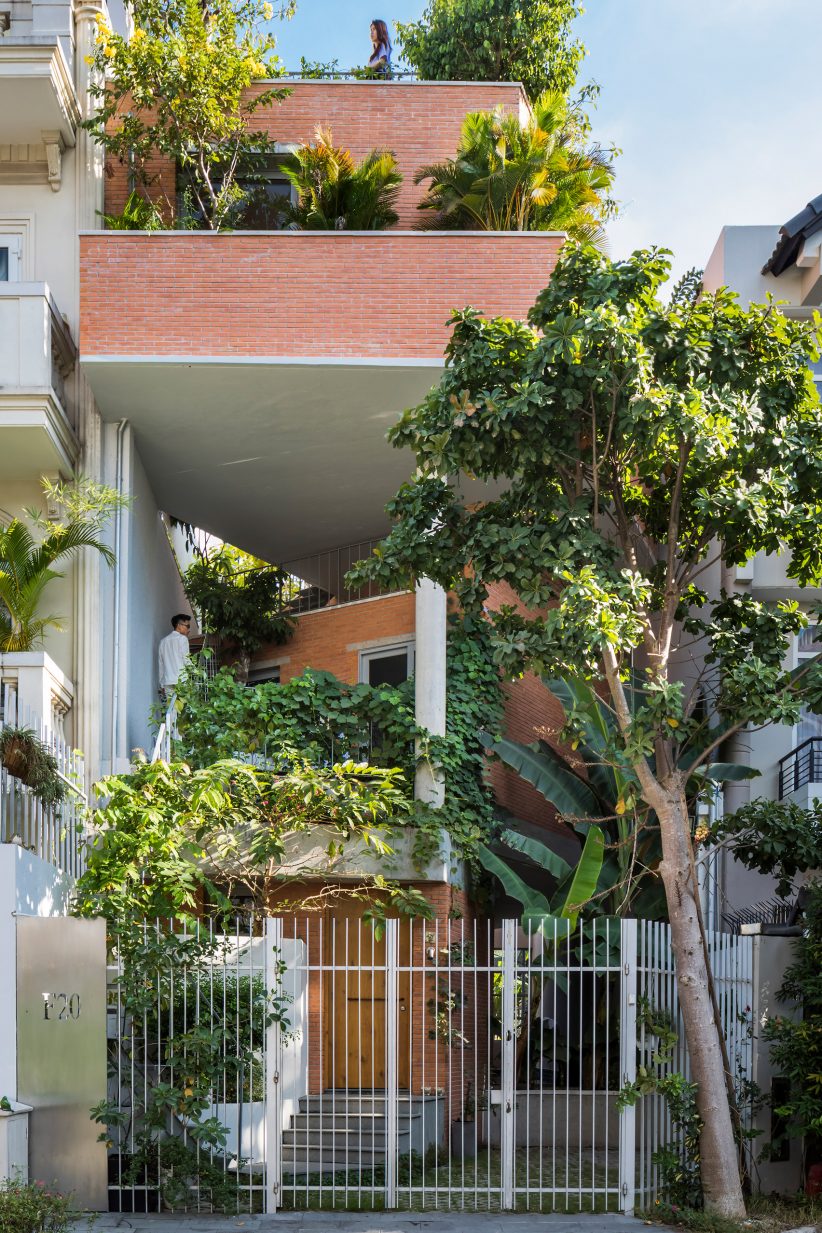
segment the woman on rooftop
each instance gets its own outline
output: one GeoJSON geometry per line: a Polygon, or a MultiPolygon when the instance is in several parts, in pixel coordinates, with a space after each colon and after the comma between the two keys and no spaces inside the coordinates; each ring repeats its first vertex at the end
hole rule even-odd
{"type": "Polygon", "coordinates": [[[386,22],[380,19],[374,19],[370,27],[370,34],[372,45],[372,54],[368,62],[369,69],[382,76],[390,76],[392,46],[386,22]]]}

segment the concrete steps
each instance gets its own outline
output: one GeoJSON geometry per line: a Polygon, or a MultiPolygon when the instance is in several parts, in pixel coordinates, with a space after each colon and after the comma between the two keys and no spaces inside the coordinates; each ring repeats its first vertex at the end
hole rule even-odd
{"type": "MultiPolygon", "coordinates": [[[[387,1138],[386,1097],[378,1092],[354,1092],[336,1091],[302,1097],[299,1102],[299,1111],[291,1116],[291,1126],[283,1132],[282,1165],[284,1172],[294,1174],[356,1171],[384,1166],[387,1138]]],[[[426,1098],[400,1094],[398,1104],[398,1153],[403,1156],[413,1149],[418,1150],[424,1141],[423,1110],[426,1098]]]]}

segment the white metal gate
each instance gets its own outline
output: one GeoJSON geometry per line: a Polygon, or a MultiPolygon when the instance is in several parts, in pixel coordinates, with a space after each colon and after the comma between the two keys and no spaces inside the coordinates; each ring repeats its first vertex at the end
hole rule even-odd
{"type": "MultiPolygon", "coordinates": [[[[233,934],[180,935],[180,950],[142,993],[124,973],[122,958],[110,971],[109,1106],[99,1114],[109,1127],[111,1199],[115,1210],[224,1208],[255,1211],[285,1209],[631,1210],[651,1203],[659,1183],[652,1154],[674,1134],[661,1098],[647,1097],[635,1108],[617,1112],[617,1092],[633,1078],[646,1045],[642,1005],[678,1016],[669,927],[649,922],[607,920],[577,924],[569,933],[521,927],[517,921],[386,921],[382,932],[361,921],[352,906],[351,915],[291,917],[237,926],[233,934]]],[[[750,1049],[743,1016],[751,1001],[751,939],[719,934],[710,936],[724,1029],[740,1078],[750,1073],[750,1049]]],[[[147,958],[163,928],[159,923],[144,932],[147,958]]],[[[668,1065],[688,1073],[682,1043],[668,1065]]]]}

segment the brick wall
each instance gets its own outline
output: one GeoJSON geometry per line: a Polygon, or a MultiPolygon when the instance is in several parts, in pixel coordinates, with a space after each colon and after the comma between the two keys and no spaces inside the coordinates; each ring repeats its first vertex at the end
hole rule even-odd
{"type": "Polygon", "coordinates": [[[101,232],[81,236],[81,354],[86,355],[296,356],[430,359],[441,355],[450,335],[447,322],[453,309],[471,304],[485,314],[524,318],[554,268],[562,239],[547,233],[470,233],[329,233],[223,234],[101,232]]]}
{"type": "MultiPolygon", "coordinates": [[[[517,113],[524,105],[522,90],[517,84],[336,82],[307,81],[292,83],[287,87],[293,92],[282,102],[256,112],[251,127],[264,132],[275,142],[301,144],[312,142],[317,125],[331,129],[335,144],[349,149],[358,160],[372,149],[385,148],[393,150],[404,178],[398,205],[401,227],[413,226],[421,219],[416,207],[426,187],[413,185],[414,174],[422,166],[454,155],[464,115],[470,111],[500,107],[517,113]]],[[[128,194],[128,167],[110,158],[107,165],[106,211],[119,213],[128,194]]],[[[173,165],[166,160],[154,159],[147,168],[155,196],[174,195],[173,165]]]]}
{"type": "Polygon", "coordinates": [[[327,607],[318,611],[301,615],[296,621],[293,636],[285,645],[263,648],[254,655],[254,664],[278,659],[280,663],[280,678],[283,683],[299,675],[307,668],[331,672],[340,679],[353,684],[359,681],[359,653],[371,643],[390,638],[399,641],[415,634],[415,598],[409,593],[335,607],[327,607]]]}
{"type": "MultiPolygon", "coordinates": [[[[505,696],[503,732],[511,739],[527,744],[539,739],[545,739],[546,732],[560,728],[564,719],[562,705],[537,676],[529,673],[517,680],[506,682],[503,687],[505,696]]],[[[568,829],[557,818],[556,811],[538,791],[512,770],[496,761],[491,768],[490,779],[498,805],[514,816],[560,834],[568,835],[568,829]]],[[[524,615],[527,611],[510,588],[503,584],[489,586],[488,608],[496,609],[505,604],[513,607],[524,615]]]]}

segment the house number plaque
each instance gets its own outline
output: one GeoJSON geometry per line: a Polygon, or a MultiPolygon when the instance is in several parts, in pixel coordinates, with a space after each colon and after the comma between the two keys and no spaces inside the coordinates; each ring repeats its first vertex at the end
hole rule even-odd
{"type": "Polygon", "coordinates": [[[51,993],[45,992],[42,994],[44,1009],[44,1019],[66,1022],[72,1020],[76,1021],[80,1018],[81,1010],[81,997],[79,993],[51,993]]]}

